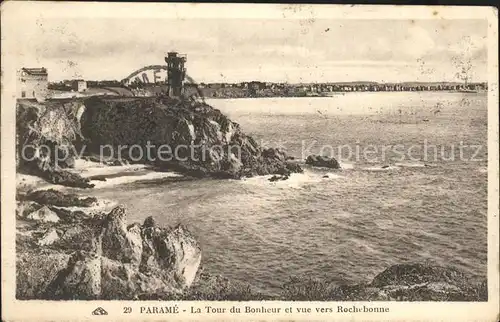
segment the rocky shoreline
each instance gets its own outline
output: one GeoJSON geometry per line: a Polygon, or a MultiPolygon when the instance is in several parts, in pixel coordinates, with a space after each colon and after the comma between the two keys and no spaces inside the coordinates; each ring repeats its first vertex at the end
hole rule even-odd
{"type": "MultiPolygon", "coordinates": [[[[80,300],[108,299],[153,300],[277,300],[352,301],[356,300],[385,301],[487,301],[486,281],[477,285],[466,274],[454,269],[416,263],[391,266],[367,284],[339,285],[307,278],[294,277],[284,284],[280,295],[267,295],[254,290],[252,286],[205,273],[202,267],[202,250],[195,236],[185,226],[159,227],[153,218],[162,214],[151,214],[141,223],[128,223],[125,208],[111,200],[104,200],[63,192],[59,189],[42,189],[38,187],[25,187],[19,182],[17,191],[16,224],[16,295],[17,299],[80,300]]],[[[182,101],[165,98],[119,98],[107,99],[94,97],[87,99],[60,100],[43,104],[21,100],[17,107],[17,152],[16,164],[18,172],[35,175],[58,187],[93,188],[95,180],[106,181],[106,176],[84,177],[73,170],[79,149],[87,146],[89,150],[82,158],[93,159],[99,146],[142,145],[147,141],[174,146],[191,144],[197,146],[195,153],[200,154],[211,147],[218,146],[229,148],[206,160],[157,162],[141,159],[137,163],[146,164],[162,171],[174,171],[190,177],[238,178],[273,174],[271,181],[286,180],[291,173],[302,172],[301,166],[278,149],[264,149],[219,111],[203,103],[182,101]],[[71,151],[64,160],[55,160],[54,151],[71,151]],[[28,144],[33,148],[27,151],[29,158],[21,158],[19,154],[28,144]],[[239,147],[241,154],[240,158],[233,158],[231,147],[239,147]],[[42,146],[52,147],[51,153],[44,153],[36,149],[42,146]]],[[[306,163],[310,165],[337,169],[341,166],[336,160],[312,155],[306,163]]],[[[109,159],[107,166],[122,165],[135,156],[126,154],[121,160],[109,159]]]]}
{"type": "Polygon", "coordinates": [[[128,223],[124,206],[109,204],[108,209],[97,207],[100,201],[91,197],[84,198],[50,189],[33,192],[18,196],[16,249],[17,299],[48,299],[52,300],[91,299],[165,300],[172,299],[197,300],[264,300],[346,301],[487,301],[487,281],[476,284],[466,274],[455,269],[417,263],[394,265],[379,274],[368,284],[348,285],[339,285],[309,278],[294,277],[282,286],[282,294],[277,296],[266,295],[254,290],[252,286],[204,273],[201,266],[202,250],[195,237],[182,224],[175,227],[159,227],[152,216],[145,219],[143,223],[128,223]]]}

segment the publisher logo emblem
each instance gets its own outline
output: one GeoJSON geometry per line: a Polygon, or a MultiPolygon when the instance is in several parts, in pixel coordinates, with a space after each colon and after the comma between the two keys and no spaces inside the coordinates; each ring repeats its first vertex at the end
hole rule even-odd
{"type": "Polygon", "coordinates": [[[97,307],[92,313],[92,315],[108,315],[108,312],[101,307],[97,307]]]}

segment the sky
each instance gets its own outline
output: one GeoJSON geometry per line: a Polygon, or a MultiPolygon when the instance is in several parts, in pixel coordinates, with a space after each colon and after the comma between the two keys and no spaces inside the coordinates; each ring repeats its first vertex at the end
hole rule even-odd
{"type": "Polygon", "coordinates": [[[22,31],[18,35],[16,53],[20,67],[47,67],[50,81],[77,78],[97,80],[110,79],[121,80],[134,71],[146,65],[163,64],[166,52],[174,50],[187,55],[187,73],[198,82],[235,82],[256,80],[288,83],[312,82],[374,81],[381,82],[418,81],[457,81],[456,75],[464,61],[470,61],[472,65],[470,75],[471,81],[487,81],[487,20],[432,19],[424,20],[293,19],[231,19],[195,18],[183,19],[63,18],[37,19],[24,21],[22,31]]]}

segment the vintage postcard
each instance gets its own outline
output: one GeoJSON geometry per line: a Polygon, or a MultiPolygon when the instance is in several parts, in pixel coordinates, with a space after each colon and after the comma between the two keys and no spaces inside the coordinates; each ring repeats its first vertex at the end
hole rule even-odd
{"type": "Polygon", "coordinates": [[[499,316],[498,195],[498,10],[490,7],[207,4],[33,2],[5,2],[1,6],[2,102],[1,109],[2,213],[2,321],[125,321],[130,320],[211,321],[361,321],[418,320],[497,321],[499,316]]]}

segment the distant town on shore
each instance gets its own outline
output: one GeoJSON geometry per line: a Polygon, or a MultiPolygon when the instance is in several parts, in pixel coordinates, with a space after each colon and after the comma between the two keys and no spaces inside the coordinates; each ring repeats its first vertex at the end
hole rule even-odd
{"type": "Polygon", "coordinates": [[[198,83],[186,74],[185,61],[185,56],[179,55],[175,52],[171,52],[165,59],[167,66],[153,65],[142,68],[134,72],[122,80],[94,80],[72,79],[55,82],[48,82],[49,71],[45,68],[21,68],[18,72],[18,98],[25,99],[52,99],[101,95],[112,96],[128,96],[151,97],[164,95],[169,96],[181,96],[189,97],[202,96],[208,98],[241,98],[264,97],[326,97],[348,92],[386,92],[443,91],[477,92],[488,90],[487,82],[468,82],[468,77],[464,77],[462,82],[413,82],[383,83],[368,81],[305,83],[297,83],[250,81],[234,83],[198,83]],[[165,78],[159,75],[166,69],[169,73],[165,78]],[[152,78],[148,76],[147,71],[152,72],[152,78]]]}
{"type": "MultiPolygon", "coordinates": [[[[234,83],[184,83],[184,90],[187,94],[194,93],[199,89],[204,97],[223,98],[266,97],[282,97],[329,96],[339,92],[388,92],[411,91],[484,91],[488,89],[487,82],[471,83],[467,84],[456,82],[417,82],[383,83],[365,81],[349,82],[305,83],[298,83],[294,84],[256,81],[234,83]]],[[[135,96],[151,96],[158,95],[165,90],[166,83],[151,83],[137,82],[127,86],[116,80],[108,80],[98,81],[90,80],[85,82],[87,90],[94,89],[108,90],[112,96],[114,92],[125,96],[127,91],[132,91],[135,96]]],[[[65,91],[78,91],[80,81],[80,92],[82,87],[81,82],[84,80],[65,80],[60,82],[48,83],[48,90],[65,91]]]]}

